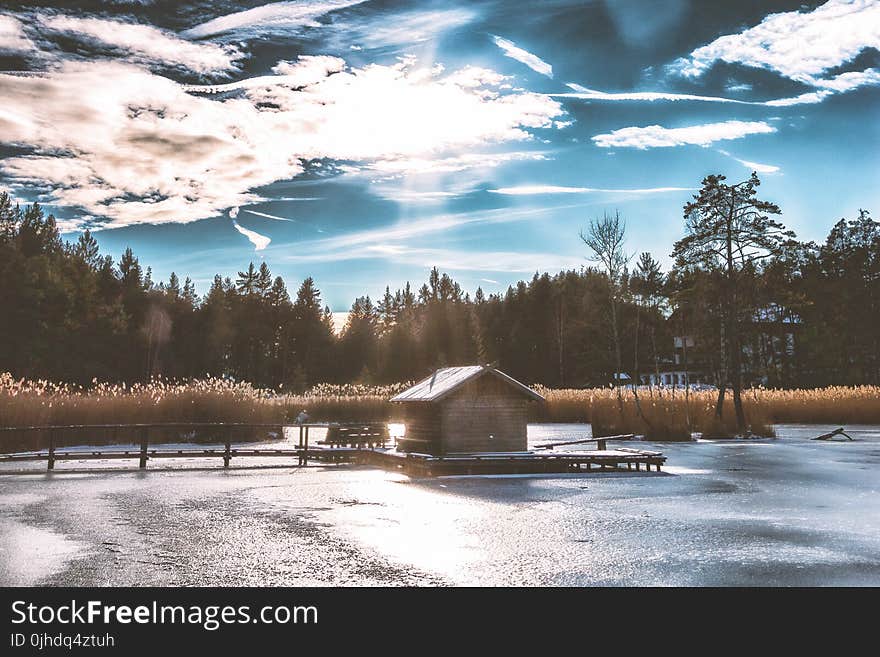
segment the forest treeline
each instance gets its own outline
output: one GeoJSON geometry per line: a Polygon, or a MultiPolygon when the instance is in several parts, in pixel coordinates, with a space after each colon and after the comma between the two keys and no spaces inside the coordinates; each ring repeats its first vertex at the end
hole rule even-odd
{"type": "Polygon", "coordinates": [[[721,176],[704,179],[703,198],[731,198],[741,216],[718,214],[696,201],[685,206],[684,238],[673,248],[675,267],[664,273],[651,253],[634,257],[620,250],[616,268],[608,267],[596,249],[585,249],[585,267],[551,274],[539,273],[499,294],[467,293],[448,275],[432,268],[425,283],[387,289],[379,299],[356,298],[343,331],[334,333],[331,315],[311,277],[303,280],[293,294],[265,263],[249,265],[233,277],[216,276],[209,290],[200,298],[191,280],[173,273],[168,281],[154,282],[151,271],[128,248],[119,260],[100,252],[95,238],[87,231],[74,242],[63,241],[54,219],[36,204],[21,208],[5,192],[0,197],[0,369],[16,376],[87,384],[93,380],[134,382],[156,377],[229,376],[265,387],[301,390],[321,382],[386,383],[416,379],[443,365],[490,362],[523,381],[559,388],[609,385],[618,370],[634,376],[683,368],[704,371],[707,381],[728,381],[731,366],[741,370],[743,381],[781,387],[880,383],[880,225],[865,212],[834,224],[824,243],[801,242],[766,216],[779,212],[772,204],[748,206],[758,182],[753,175],[750,187],[725,186],[721,176]],[[752,242],[731,240],[731,224],[749,219],[752,242]],[[706,235],[727,231],[727,243],[742,251],[716,249],[706,235]],[[674,337],[691,336],[683,342],[685,364],[674,337]]]}

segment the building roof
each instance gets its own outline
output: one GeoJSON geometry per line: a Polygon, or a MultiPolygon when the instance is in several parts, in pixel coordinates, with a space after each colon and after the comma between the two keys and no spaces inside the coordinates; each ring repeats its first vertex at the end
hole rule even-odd
{"type": "Polygon", "coordinates": [[[474,366],[450,367],[437,370],[430,376],[392,398],[390,402],[435,402],[444,398],[466,383],[484,375],[493,375],[508,384],[515,389],[534,400],[543,401],[543,397],[528,387],[496,369],[488,366],[476,365],[474,366]]]}

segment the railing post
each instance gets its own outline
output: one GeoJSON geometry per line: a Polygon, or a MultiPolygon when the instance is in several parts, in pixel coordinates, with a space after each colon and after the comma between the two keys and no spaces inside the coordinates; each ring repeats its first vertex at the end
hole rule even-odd
{"type": "Polygon", "coordinates": [[[142,430],[140,450],[139,469],[145,469],[146,467],[148,456],[147,458],[148,436],[148,427],[144,426],[142,430]]]}
{"type": "Polygon", "coordinates": [[[308,452],[309,442],[309,426],[307,425],[305,427],[304,440],[303,465],[307,465],[308,452]]]}
{"type": "Polygon", "coordinates": [[[598,440],[597,441],[597,446],[598,450],[602,451],[606,451],[606,446],[607,444],[605,439],[600,439],[598,440]]]}
{"type": "Polygon", "coordinates": [[[54,429],[50,428],[49,431],[49,444],[48,455],[47,470],[50,471],[54,470],[55,460],[55,456],[54,433],[54,429]]]}
{"type": "Polygon", "coordinates": [[[224,468],[228,468],[230,463],[231,455],[231,428],[227,426],[225,428],[225,441],[224,464],[224,468]]]}
{"type": "Polygon", "coordinates": [[[304,428],[301,424],[299,427],[298,448],[298,465],[300,466],[304,465],[303,454],[302,452],[304,444],[304,428]]]}

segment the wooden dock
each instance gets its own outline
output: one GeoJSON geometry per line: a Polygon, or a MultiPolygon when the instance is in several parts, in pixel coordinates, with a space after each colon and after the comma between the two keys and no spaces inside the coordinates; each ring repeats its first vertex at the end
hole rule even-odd
{"type": "Polygon", "coordinates": [[[532,452],[466,454],[438,456],[423,454],[406,453],[388,450],[372,450],[359,453],[359,461],[378,465],[387,469],[398,470],[408,475],[425,477],[459,475],[577,473],[621,471],[642,471],[649,472],[653,467],[659,472],[666,459],[661,453],[623,448],[606,450],[595,450],[580,452],[532,452]]]}
{"type": "MultiPolygon", "coordinates": [[[[222,458],[224,468],[229,468],[232,458],[289,459],[302,468],[311,462],[324,463],[357,463],[376,466],[417,477],[454,475],[567,473],[619,471],[651,471],[652,466],[659,472],[667,458],[659,452],[618,447],[608,448],[606,441],[628,439],[632,436],[618,436],[572,441],[563,444],[597,443],[597,449],[582,451],[553,451],[554,444],[545,445],[538,451],[432,455],[400,451],[374,442],[361,445],[309,445],[309,427],[339,427],[339,424],[308,424],[283,426],[275,424],[164,423],[160,424],[49,426],[0,428],[0,435],[6,431],[46,431],[49,437],[48,449],[24,453],[0,454],[0,463],[31,461],[47,461],[47,470],[52,471],[57,461],[124,460],[137,460],[139,469],[146,469],[148,461],[155,459],[178,458],[222,458]],[[56,447],[55,438],[65,430],[105,430],[118,428],[138,431],[141,438],[139,449],[132,449],[56,447]],[[150,429],[207,429],[226,437],[223,446],[178,448],[149,446],[150,429]],[[298,440],[292,447],[276,448],[232,447],[231,429],[281,429],[289,427],[298,429],[298,440]]],[[[364,432],[371,440],[375,441],[375,433],[364,432]]],[[[351,424],[346,426],[356,428],[364,425],[351,424]]]]}

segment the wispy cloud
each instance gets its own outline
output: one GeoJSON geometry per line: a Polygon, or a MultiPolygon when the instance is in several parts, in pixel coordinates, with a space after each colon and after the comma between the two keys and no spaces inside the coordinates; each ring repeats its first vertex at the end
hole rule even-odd
{"type": "Polygon", "coordinates": [[[753,104],[747,101],[722,97],[662,92],[605,92],[588,88],[575,83],[569,83],[565,85],[572,89],[574,93],[562,93],[550,94],[551,96],[603,101],[645,101],[649,102],[660,101],[694,101],[741,104],[753,104]]]}
{"type": "Polygon", "coordinates": [[[411,203],[439,203],[460,195],[456,192],[442,191],[420,191],[404,189],[399,189],[395,187],[382,187],[376,190],[382,198],[406,204],[411,203]]]}
{"type": "Polygon", "coordinates": [[[233,220],[233,224],[236,230],[247,238],[254,246],[254,251],[260,251],[265,249],[270,244],[271,240],[269,237],[260,234],[254,231],[241,226],[237,221],[233,220]]]}
{"type": "Polygon", "coordinates": [[[754,162],[738,158],[729,153],[728,151],[719,149],[718,152],[736,161],[748,169],[759,173],[770,174],[776,173],[780,171],[780,167],[773,165],[754,162]]]}
{"type": "Polygon", "coordinates": [[[737,139],[753,134],[763,134],[776,132],[776,128],[762,121],[754,122],[732,121],[699,125],[680,128],[668,128],[657,125],[621,128],[610,133],[596,135],[591,138],[600,147],[619,147],[643,149],[687,145],[707,146],[717,141],[737,139]]]}
{"type": "Polygon", "coordinates": [[[216,84],[183,85],[184,90],[191,93],[210,94],[218,94],[236,91],[279,86],[295,89],[309,86],[318,83],[331,74],[338,73],[345,69],[345,61],[341,58],[330,56],[301,56],[296,62],[282,61],[277,63],[272,69],[275,75],[266,75],[247,78],[230,83],[216,84]]]}
{"type": "MultiPolygon", "coordinates": [[[[555,98],[569,98],[593,101],[609,101],[614,102],[631,101],[635,102],[682,101],[725,103],[743,105],[780,107],[819,103],[835,92],[830,90],[805,93],[798,96],[764,101],[749,101],[716,96],[711,96],[665,92],[644,91],[640,92],[605,92],[584,87],[575,83],[570,83],[566,85],[575,91],[571,92],[557,93],[548,95],[555,98]]],[[[867,75],[863,74],[857,77],[851,77],[848,82],[851,88],[855,88],[858,83],[867,84],[874,78],[870,75],[873,69],[868,69],[867,75]]],[[[842,80],[839,86],[843,87],[844,83],[842,80]]]]}
{"type": "Polygon", "coordinates": [[[493,35],[493,39],[496,45],[504,52],[506,56],[522,63],[536,72],[553,79],[553,73],[552,66],[537,56],[519,47],[513,42],[498,36],[493,35]]]}
{"type": "Polygon", "coordinates": [[[246,209],[243,211],[253,215],[280,221],[289,222],[294,222],[294,219],[282,217],[275,215],[258,211],[246,209]]]}
{"type": "Polygon", "coordinates": [[[619,189],[579,187],[547,185],[520,185],[520,186],[492,189],[488,192],[505,195],[530,195],[563,194],[604,193],[639,194],[653,194],[686,191],[693,191],[693,188],[679,187],[659,187],[653,188],[619,189]]]}
{"type": "Polygon", "coordinates": [[[413,239],[431,237],[440,234],[448,235],[456,229],[491,224],[503,224],[543,217],[551,210],[562,210],[583,205],[572,204],[563,206],[513,209],[506,208],[434,215],[414,220],[322,238],[299,242],[297,255],[290,255],[286,249],[281,255],[288,262],[330,262],[336,259],[354,259],[369,246],[372,253],[382,248],[394,252],[405,250],[413,239]]]}
{"type": "Polygon", "coordinates": [[[479,168],[492,168],[508,162],[522,160],[542,160],[547,158],[546,154],[538,151],[513,151],[504,153],[468,153],[443,157],[419,157],[389,158],[382,159],[370,164],[367,168],[371,171],[394,175],[405,174],[423,174],[450,173],[479,168]]]}
{"type": "Polygon", "coordinates": [[[308,0],[304,1],[295,1],[275,2],[218,17],[184,31],[184,35],[191,38],[203,38],[225,33],[238,32],[254,34],[292,30],[308,26],[318,26],[316,19],[332,11],[359,4],[364,0],[308,0]]]}
{"type": "Polygon", "coordinates": [[[728,34],[694,50],[690,55],[675,62],[671,68],[684,76],[695,77],[703,75],[718,61],[771,70],[785,77],[814,86],[823,86],[830,81],[821,79],[827,71],[851,61],[867,48],[880,49],[880,4],[874,0],[831,0],[811,11],[792,11],[768,15],[760,23],[737,34],[728,34]]]}
{"type": "Polygon", "coordinates": [[[785,107],[804,104],[816,104],[821,102],[834,93],[827,90],[812,92],[807,92],[794,97],[770,100],[763,103],[770,107],[785,107]]]}
{"type": "Polygon", "coordinates": [[[418,9],[396,12],[391,18],[386,14],[368,14],[353,16],[335,16],[332,25],[333,31],[329,38],[338,50],[346,48],[358,51],[366,49],[394,50],[409,45],[430,42],[448,31],[465,26],[477,16],[477,12],[471,8],[459,7],[452,7],[441,9],[418,9]]]}
{"type": "Polygon", "coordinates": [[[344,261],[378,259],[396,264],[423,266],[428,263],[450,271],[500,272],[514,273],[557,270],[580,267],[585,263],[583,257],[561,255],[557,253],[502,251],[463,251],[459,249],[451,249],[413,246],[407,244],[380,243],[364,245],[359,248],[336,252],[320,251],[287,255],[284,260],[290,263],[338,262],[344,261]]]}
{"type": "Polygon", "coordinates": [[[194,43],[153,26],[99,18],[83,18],[59,14],[38,16],[38,20],[43,28],[121,51],[129,55],[131,59],[143,62],[182,67],[197,73],[231,72],[238,69],[237,61],[246,56],[236,47],[205,42],[194,43]]]}
{"type": "Polygon", "coordinates": [[[378,247],[368,247],[363,251],[363,255],[374,255],[398,264],[423,266],[427,262],[444,269],[454,271],[499,272],[519,273],[541,271],[555,271],[579,267],[585,264],[583,257],[564,255],[559,253],[500,251],[464,251],[456,249],[405,247],[378,247]]]}

